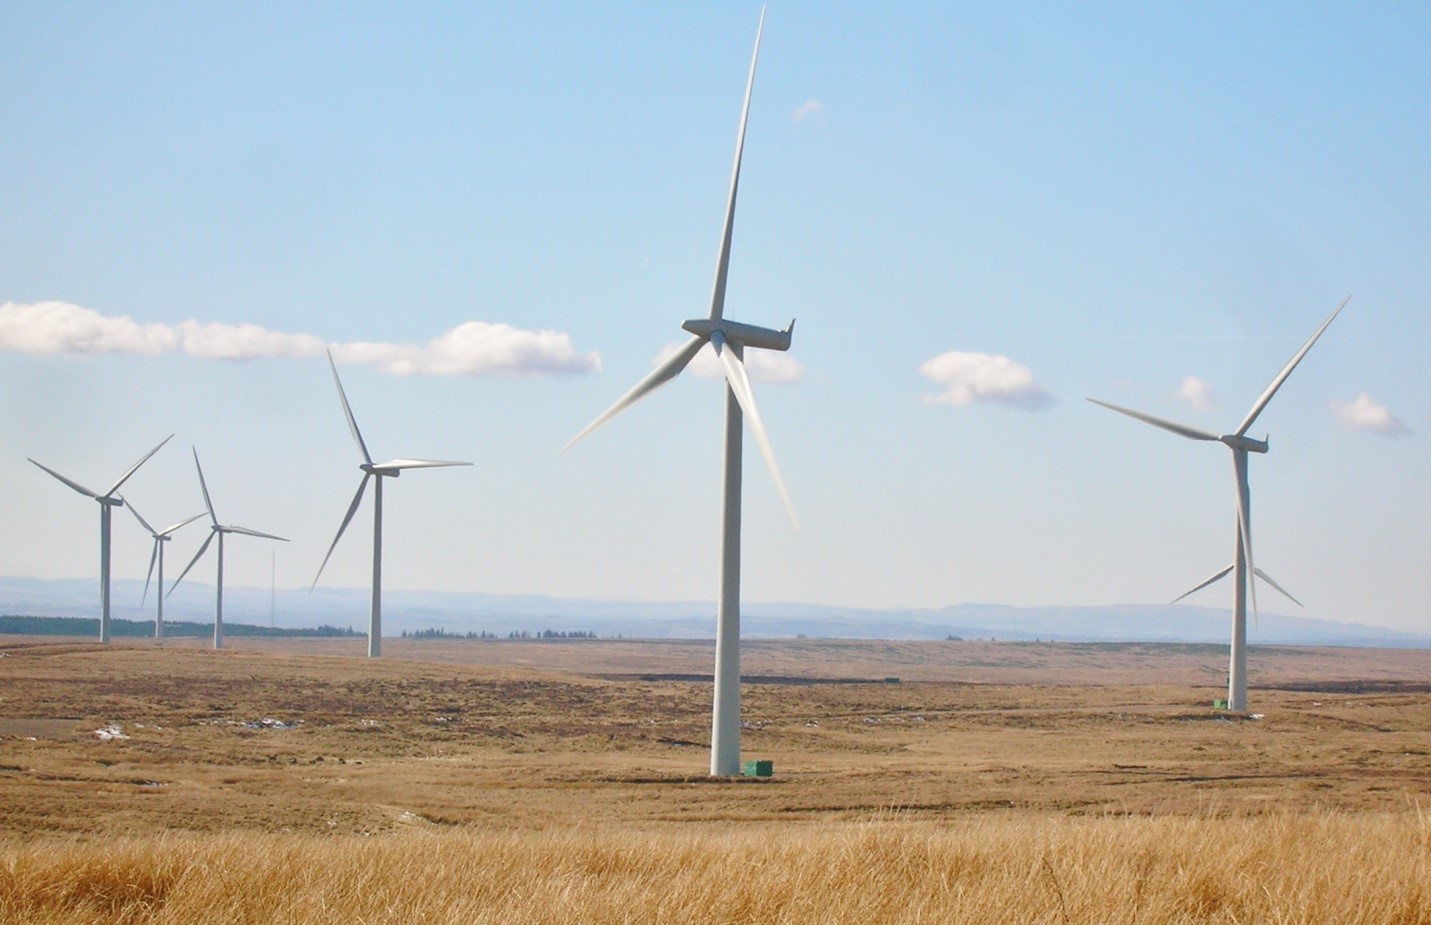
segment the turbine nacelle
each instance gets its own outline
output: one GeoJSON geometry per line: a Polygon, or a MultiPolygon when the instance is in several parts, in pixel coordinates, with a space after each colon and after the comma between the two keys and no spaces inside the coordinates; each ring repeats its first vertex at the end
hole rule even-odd
{"type": "Polygon", "coordinates": [[[1268,439],[1259,440],[1235,434],[1222,435],[1218,440],[1226,445],[1235,450],[1265,454],[1269,449],[1268,439]]]}
{"type": "Polygon", "coordinates": [[[681,325],[683,329],[699,337],[709,340],[718,332],[728,344],[780,351],[788,351],[791,345],[794,322],[781,331],[722,319],[699,318],[686,321],[681,325]]]}

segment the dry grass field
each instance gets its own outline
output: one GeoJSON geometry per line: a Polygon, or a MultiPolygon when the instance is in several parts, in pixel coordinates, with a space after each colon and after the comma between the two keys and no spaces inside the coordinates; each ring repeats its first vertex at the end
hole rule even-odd
{"type": "Polygon", "coordinates": [[[777,641],[746,644],[745,757],[774,760],[773,779],[708,782],[710,642],[387,640],[382,661],[361,659],[361,640],[243,640],[216,654],[195,641],[115,645],[0,638],[0,922],[1352,922],[1431,923],[1431,651],[1253,648],[1250,717],[1212,711],[1225,677],[1225,648],[1196,646],[777,641]]]}

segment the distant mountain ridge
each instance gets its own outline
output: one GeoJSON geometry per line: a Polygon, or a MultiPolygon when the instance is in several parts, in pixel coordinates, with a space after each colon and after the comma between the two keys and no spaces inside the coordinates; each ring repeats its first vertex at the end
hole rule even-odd
{"type": "MultiPolygon", "coordinates": [[[[785,602],[747,602],[743,604],[743,631],[748,638],[795,637],[874,639],[976,639],[1070,641],[1227,642],[1230,609],[1181,605],[1136,604],[1032,607],[968,603],[939,608],[874,609],[785,602]]],[[[484,630],[504,636],[514,630],[592,631],[603,637],[714,638],[714,601],[598,601],[526,595],[388,590],[384,594],[384,634],[433,629],[464,633],[484,630]]],[[[1431,648],[1431,632],[1413,632],[1263,612],[1248,634],[1252,643],[1431,648]]],[[[320,589],[310,595],[306,589],[278,589],[272,599],[272,622],[279,627],[330,625],[365,630],[368,610],[369,589],[320,589]]],[[[94,616],[98,609],[96,580],[48,580],[0,577],[0,613],[48,616],[94,616]]],[[[225,619],[260,625],[270,624],[270,589],[225,586],[225,619]]],[[[213,587],[188,582],[166,601],[166,620],[212,621],[213,587]]],[[[113,616],[129,619],[152,619],[153,595],[144,608],[138,606],[144,583],[134,580],[115,580],[112,585],[113,616]]]]}

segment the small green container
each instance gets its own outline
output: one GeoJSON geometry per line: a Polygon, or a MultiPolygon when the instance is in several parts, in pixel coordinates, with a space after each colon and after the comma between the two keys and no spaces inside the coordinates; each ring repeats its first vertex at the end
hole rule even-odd
{"type": "Polygon", "coordinates": [[[769,777],[773,776],[773,761],[769,760],[749,760],[744,762],[743,767],[743,776],[750,777],[769,777]]]}
{"type": "Polygon", "coordinates": [[[1217,710],[1228,710],[1228,701],[1225,699],[1215,699],[1213,702],[1213,708],[1217,710]]]}

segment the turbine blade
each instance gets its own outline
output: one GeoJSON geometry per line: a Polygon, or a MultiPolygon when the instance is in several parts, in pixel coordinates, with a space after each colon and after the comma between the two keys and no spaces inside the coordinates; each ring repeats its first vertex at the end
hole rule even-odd
{"type": "Polygon", "coordinates": [[[1240,437],[1245,435],[1260,414],[1283,383],[1339,313],[1351,299],[1349,294],[1321,325],[1268,386],[1254,404],[1235,434],[1240,437]]]}
{"type": "Polygon", "coordinates": [[[206,484],[197,453],[196,447],[193,452],[199,479],[201,484],[201,489],[209,516],[214,527],[218,527],[218,522],[206,484]]]}
{"type": "Polygon", "coordinates": [[[718,331],[711,336],[711,342],[723,365],[727,381],[738,401],[781,497],[794,524],[798,530],[799,523],[774,457],[745,367],[736,350],[725,343],[724,336],[718,331]]]}
{"type": "Polygon", "coordinates": [[[170,535],[180,528],[201,518],[204,514],[202,512],[174,524],[160,531],[157,535],[161,537],[170,535]]]}
{"type": "Polygon", "coordinates": [[[1144,422],[1194,440],[1213,441],[1221,440],[1219,436],[1208,431],[1171,421],[1148,414],[1092,398],[1086,398],[1092,403],[1129,416],[1144,422]]]}
{"type": "Polygon", "coordinates": [[[142,517],[134,506],[126,499],[122,497],[119,499],[124,502],[124,505],[138,521],[145,530],[152,536],[158,536],[152,526],[142,517]]]}
{"type": "Polygon", "coordinates": [[[471,466],[471,462],[435,460],[395,459],[384,463],[374,465],[374,469],[391,470],[397,470],[419,468],[450,467],[457,466],[471,466]]]}
{"type": "Polygon", "coordinates": [[[1254,577],[1256,571],[1252,549],[1249,510],[1249,500],[1241,482],[1239,482],[1238,491],[1238,524],[1242,545],[1243,555],[1247,573],[1247,588],[1253,612],[1254,626],[1257,624],[1258,616],[1254,577]]]}
{"type": "Polygon", "coordinates": [[[570,441],[563,449],[568,449],[625,409],[675,377],[686,367],[706,342],[704,338],[696,336],[686,343],[680,350],[654,369],[635,386],[570,441]]]}
{"type": "Polygon", "coordinates": [[[1268,575],[1260,569],[1254,569],[1254,574],[1259,577],[1280,593],[1299,607],[1303,607],[1302,603],[1295,598],[1268,575]]]}
{"type": "Polygon", "coordinates": [[[716,274],[713,287],[709,317],[713,320],[719,320],[723,314],[738,187],[745,135],[755,76],[765,12],[762,8],[750,66],[737,138],[721,242],[719,247],[716,274]]]}
{"type": "Polygon", "coordinates": [[[219,528],[224,532],[270,539],[278,541],[289,542],[287,538],[235,525],[226,525],[219,528]]]}
{"type": "Polygon", "coordinates": [[[130,467],[109,489],[103,497],[111,497],[141,466],[170,440],[174,437],[172,433],[130,467]]]}
{"type": "Polygon", "coordinates": [[[349,404],[331,353],[331,348],[327,352],[330,365],[343,409],[351,434],[362,454],[366,464],[371,465],[372,459],[360,433],[358,426],[349,404]]]}
{"type": "Polygon", "coordinates": [[[316,574],[310,589],[311,594],[336,546],[355,515],[362,500],[369,481],[372,477],[370,473],[365,473],[356,493],[316,574]]]}
{"type": "Polygon", "coordinates": [[[1213,584],[1227,575],[1233,570],[1234,566],[1229,565],[1178,597],[1172,600],[1169,604],[1174,604],[1196,592],[1213,584]]]}
{"type": "Polygon", "coordinates": [[[51,475],[74,490],[92,499],[100,499],[100,495],[80,484],[39,463],[32,458],[27,458],[30,462],[51,475]]]}
{"type": "Polygon", "coordinates": [[[152,552],[143,593],[141,599],[141,607],[143,607],[147,597],[147,591],[151,581],[158,555],[161,541],[158,537],[155,537],[153,543],[153,550],[152,552]]]}
{"type": "Polygon", "coordinates": [[[210,546],[217,531],[216,528],[212,528],[209,535],[177,579],[172,582],[169,591],[164,595],[167,597],[171,596],[174,591],[183,579],[204,554],[210,546]]]}

